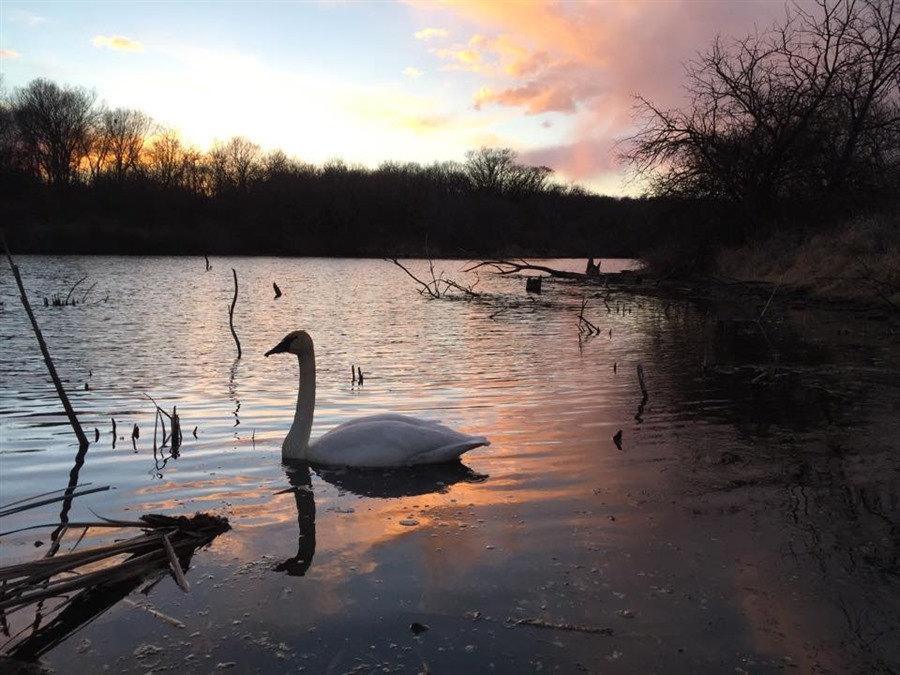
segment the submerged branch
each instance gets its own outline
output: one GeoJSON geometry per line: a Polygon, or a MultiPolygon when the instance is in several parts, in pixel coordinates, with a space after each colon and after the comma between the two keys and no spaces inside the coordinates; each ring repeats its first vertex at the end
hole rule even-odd
{"type": "Polygon", "coordinates": [[[453,280],[443,276],[443,272],[439,275],[435,275],[433,260],[429,259],[429,268],[431,277],[431,281],[423,281],[416,276],[404,265],[395,258],[389,258],[388,260],[400,268],[414,281],[419,285],[419,294],[425,294],[434,299],[440,299],[447,296],[450,290],[455,290],[470,298],[481,297],[481,294],[474,290],[474,286],[465,286],[453,280]]]}

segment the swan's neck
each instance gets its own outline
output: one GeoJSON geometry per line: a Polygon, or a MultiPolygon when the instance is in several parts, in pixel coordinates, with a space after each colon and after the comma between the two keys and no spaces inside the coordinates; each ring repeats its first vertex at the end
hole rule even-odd
{"type": "Polygon", "coordinates": [[[294,421],[283,443],[282,454],[284,458],[293,459],[305,459],[308,448],[313,419],[315,403],[316,371],[314,351],[312,349],[298,357],[299,365],[299,386],[294,421]]]}

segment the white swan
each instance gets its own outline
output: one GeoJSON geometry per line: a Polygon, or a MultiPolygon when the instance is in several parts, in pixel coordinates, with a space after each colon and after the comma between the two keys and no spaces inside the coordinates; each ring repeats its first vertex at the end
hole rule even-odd
{"type": "Polygon", "coordinates": [[[304,330],[290,332],[278,345],[264,354],[291,353],[298,357],[300,377],[295,417],[282,446],[282,458],[332,466],[382,467],[445,463],[456,459],[468,450],[490,444],[486,437],[463,434],[438,423],[398,414],[380,414],[352,420],[332,429],[313,442],[309,441],[314,412],[316,371],[313,340],[304,330]]]}

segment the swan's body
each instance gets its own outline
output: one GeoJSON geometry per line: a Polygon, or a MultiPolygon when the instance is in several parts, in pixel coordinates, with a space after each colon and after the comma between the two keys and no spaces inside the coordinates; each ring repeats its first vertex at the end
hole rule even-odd
{"type": "Polygon", "coordinates": [[[305,331],[296,331],[289,334],[266,355],[288,352],[298,356],[300,380],[294,421],[283,443],[282,454],[285,459],[303,460],[311,463],[336,466],[383,467],[452,462],[467,451],[477,447],[490,445],[485,437],[464,434],[438,423],[398,414],[381,414],[354,419],[332,429],[313,442],[309,441],[315,403],[315,359],[313,341],[305,331]]]}

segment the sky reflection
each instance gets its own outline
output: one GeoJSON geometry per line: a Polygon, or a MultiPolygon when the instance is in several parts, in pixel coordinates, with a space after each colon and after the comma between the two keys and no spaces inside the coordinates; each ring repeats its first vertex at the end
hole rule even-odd
{"type": "MultiPolygon", "coordinates": [[[[565,282],[546,281],[540,298],[526,296],[522,278],[483,276],[478,288],[491,296],[477,302],[438,302],[422,299],[401,272],[387,262],[216,258],[209,273],[202,259],[23,258],[19,265],[34,298],[57,291],[86,274],[106,301],[73,308],[38,308],[38,319],[90,438],[98,428],[77,481],[114,488],[75,499],[70,520],[208,511],[228,516],[233,528],[192,558],[190,596],[163,579],[143,600],[185,623],[184,638],[147,612],[119,603],[50,656],[86,673],[105,666],[144,673],[150,665],[132,654],[140,644],[167,644],[156,665],[201,674],[212,663],[233,661],[262,671],[304,666],[311,672],[345,672],[360,663],[420,668],[423,661],[459,673],[488,662],[511,674],[537,669],[642,672],[672,663],[672,672],[729,671],[755,663],[759,672],[780,672],[786,663],[848,665],[837,644],[859,645],[853,634],[890,623],[892,598],[880,598],[878,577],[894,549],[883,543],[900,491],[888,467],[873,476],[870,468],[890,455],[890,425],[877,422],[897,396],[866,351],[848,351],[835,362],[854,370],[851,407],[826,392],[841,390],[823,374],[803,375],[802,386],[761,389],[738,367],[741,357],[764,369],[775,357],[783,368],[806,369],[822,354],[773,325],[765,337],[684,302],[665,307],[655,298],[618,295],[608,301],[565,282]],[[490,437],[492,445],[466,453],[463,466],[445,474],[284,469],[279,448],[292,420],[297,387],[297,362],[262,356],[284,334],[300,327],[313,332],[319,364],[314,437],[355,416],[391,411],[418,415],[490,437]],[[185,439],[179,456],[162,463],[152,452],[154,405],[180,414],[185,439]],[[245,354],[239,363],[226,322],[234,267],[242,286],[235,321],[245,354]],[[507,617],[613,629],[614,636],[509,625],[507,617]],[[576,315],[586,294],[588,317],[602,329],[598,337],[579,338],[576,315]],[[639,416],[638,363],[645,369],[649,398],[639,416]],[[407,630],[413,620],[432,626],[418,639],[407,630]],[[352,364],[367,373],[363,387],[351,382],[352,364]],[[134,451],[130,435],[134,423],[142,430],[134,451]],[[853,597],[829,591],[844,583],[853,597]],[[285,294],[273,301],[273,280],[285,294]],[[93,646],[79,653],[82,636],[93,646]]],[[[76,449],[9,284],[3,283],[0,365],[0,477],[3,503],[68,485],[76,449]]],[[[52,527],[2,537],[3,561],[33,557],[52,527]]],[[[12,516],[3,530],[56,521],[55,509],[12,516]]],[[[463,262],[445,262],[447,273],[462,278],[463,262]]],[[[82,546],[115,535],[91,531],[82,546]]]]}

